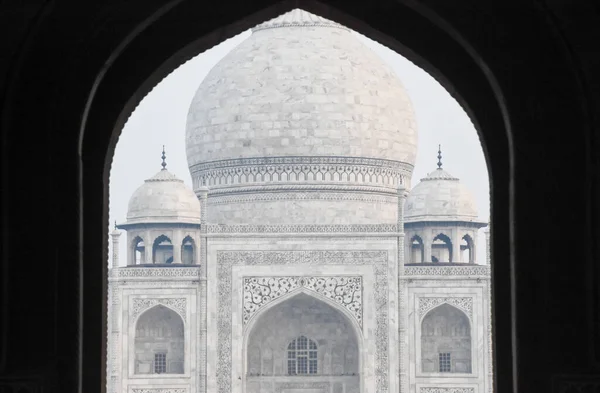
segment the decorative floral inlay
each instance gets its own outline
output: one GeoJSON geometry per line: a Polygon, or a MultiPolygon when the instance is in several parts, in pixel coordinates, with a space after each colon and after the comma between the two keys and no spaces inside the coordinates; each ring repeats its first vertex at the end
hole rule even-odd
{"type": "Polygon", "coordinates": [[[362,278],[358,276],[347,277],[341,276],[331,277],[323,276],[317,277],[287,276],[285,277],[245,277],[243,281],[243,320],[244,326],[258,310],[272,301],[298,288],[305,288],[320,294],[332,300],[346,308],[357,320],[362,329],[362,278]]]}
{"type": "Polygon", "coordinates": [[[229,225],[209,224],[207,227],[208,233],[274,233],[278,234],[285,233],[372,233],[395,233],[397,229],[396,225],[392,224],[370,224],[358,225],[354,224],[346,225],[256,225],[249,224],[245,225],[229,225]]]}
{"type": "Polygon", "coordinates": [[[186,309],[187,303],[186,298],[133,298],[133,305],[131,313],[131,320],[135,321],[139,315],[148,309],[157,305],[163,305],[168,307],[174,310],[180,315],[184,322],[186,321],[186,309]]]}
{"type": "Polygon", "coordinates": [[[185,388],[134,388],[130,391],[133,393],[187,393],[187,389],[185,388]]]}
{"type": "Polygon", "coordinates": [[[330,386],[330,382],[284,382],[276,384],[275,393],[284,393],[290,390],[294,391],[299,390],[319,391],[319,393],[323,392],[324,393],[329,392],[330,386]]]}
{"type": "Polygon", "coordinates": [[[475,393],[475,389],[471,387],[435,387],[421,387],[419,391],[421,393],[475,393]]]}
{"type": "Polygon", "coordinates": [[[465,266],[405,266],[404,273],[405,276],[481,276],[490,277],[490,267],[486,265],[469,265],[465,264],[465,266]]]}
{"type": "Polygon", "coordinates": [[[446,303],[456,307],[464,311],[472,320],[473,308],[473,297],[420,297],[419,300],[418,313],[419,311],[419,318],[422,318],[427,312],[436,307],[442,304],[446,303]]]}
{"type": "Polygon", "coordinates": [[[134,267],[118,268],[112,269],[114,275],[120,278],[124,277],[129,278],[142,278],[165,277],[199,277],[200,266],[192,266],[188,267],[182,268],[165,267],[167,268],[155,267],[144,268],[140,267],[134,267]]]}
{"type": "Polygon", "coordinates": [[[218,304],[217,323],[217,363],[216,368],[218,393],[230,393],[232,389],[232,317],[232,266],[275,265],[317,266],[326,264],[337,265],[367,265],[374,267],[375,277],[374,291],[375,309],[375,391],[379,393],[388,393],[388,368],[389,322],[388,318],[389,294],[388,278],[391,273],[388,261],[388,252],[379,250],[374,251],[360,250],[352,251],[340,250],[318,251],[218,251],[217,256],[217,280],[218,284],[217,293],[218,304]]]}
{"type": "Polygon", "coordinates": [[[386,185],[395,187],[399,184],[409,181],[413,166],[405,163],[382,159],[353,157],[315,156],[287,156],[283,157],[266,157],[234,159],[206,162],[195,164],[190,169],[192,174],[194,190],[203,185],[213,188],[229,185],[238,185],[267,182],[300,183],[305,181],[334,182],[351,184],[364,183],[386,185]]]}

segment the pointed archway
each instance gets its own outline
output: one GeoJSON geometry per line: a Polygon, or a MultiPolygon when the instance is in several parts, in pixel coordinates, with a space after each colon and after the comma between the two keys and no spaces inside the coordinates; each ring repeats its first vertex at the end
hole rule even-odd
{"type": "Polygon", "coordinates": [[[284,383],[292,388],[294,384],[319,387],[324,383],[352,387],[361,385],[361,355],[360,334],[349,316],[336,305],[311,293],[299,290],[273,303],[258,313],[253,319],[247,330],[245,344],[245,379],[246,391],[259,393],[267,380],[276,385],[284,383]],[[322,379],[326,375],[327,383],[322,379]]]}

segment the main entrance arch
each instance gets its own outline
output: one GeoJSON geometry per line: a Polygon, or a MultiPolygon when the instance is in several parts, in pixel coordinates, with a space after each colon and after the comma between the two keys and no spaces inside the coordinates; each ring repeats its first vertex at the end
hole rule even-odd
{"type": "Polygon", "coordinates": [[[340,307],[316,294],[300,290],[289,294],[268,306],[255,316],[248,327],[245,337],[245,376],[245,391],[249,393],[258,393],[276,391],[281,388],[325,389],[328,391],[361,392],[363,369],[361,335],[356,325],[340,307]]]}

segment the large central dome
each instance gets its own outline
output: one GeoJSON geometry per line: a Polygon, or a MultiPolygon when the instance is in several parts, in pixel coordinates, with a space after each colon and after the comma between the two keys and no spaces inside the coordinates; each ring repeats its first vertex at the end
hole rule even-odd
{"type": "Polygon", "coordinates": [[[188,162],[195,188],[206,185],[214,192],[234,192],[231,187],[279,183],[302,183],[302,192],[307,192],[306,182],[334,182],[394,189],[399,182],[407,183],[411,175],[417,149],[417,133],[412,106],[403,86],[390,68],[349,30],[340,25],[301,10],[295,10],[255,27],[250,37],[226,56],[213,68],[197,90],[188,114],[186,142],[188,162]]]}

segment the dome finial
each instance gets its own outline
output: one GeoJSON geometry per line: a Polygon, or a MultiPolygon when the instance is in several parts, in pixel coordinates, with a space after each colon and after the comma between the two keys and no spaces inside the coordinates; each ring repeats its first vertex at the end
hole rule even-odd
{"type": "Polygon", "coordinates": [[[161,155],[162,161],[162,165],[161,163],[162,169],[162,170],[166,170],[166,165],[167,167],[166,160],[165,148],[163,144],[162,157],[161,155]]]}
{"type": "Polygon", "coordinates": [[[115,230],[119,229],[117,227],[117,223],[115,219],[114,226],[114,230],[115,230]]]}
{"type": "Polygon", "coordinates": [[[442,169],[442,163],[441,159],[442,159],[441,149],[441,145],[440,143],[438,150],[438,154],[437,159],[438,157],[438,164],[437,162],[438,169],[442,169]]]}

